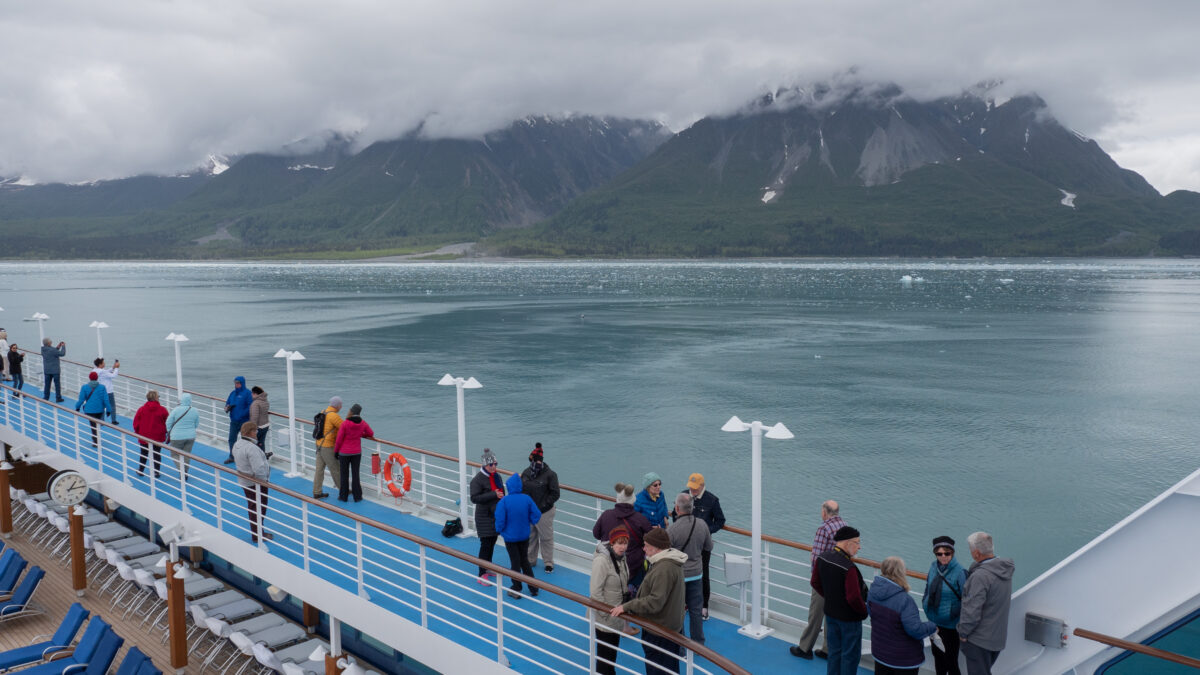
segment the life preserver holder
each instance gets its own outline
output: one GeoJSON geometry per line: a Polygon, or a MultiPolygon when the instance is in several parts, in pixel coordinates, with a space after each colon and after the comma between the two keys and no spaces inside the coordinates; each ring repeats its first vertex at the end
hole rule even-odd
{"type": "Polygon", "coordinates": [[[411,490],[412,480],[412,471],[406,459],[400,453],[391,453],[388,457],[385,463],[383,472],[386,485],[393,497],[401,498],[411,490]],[[396,465],[399,465],[402,475],[402,480],[398,486],[393,470],[396,465]]]}

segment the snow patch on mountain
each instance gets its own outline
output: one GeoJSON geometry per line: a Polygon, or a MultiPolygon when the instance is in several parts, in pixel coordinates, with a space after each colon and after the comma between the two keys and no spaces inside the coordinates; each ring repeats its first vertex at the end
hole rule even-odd
{"type": "Polygon", "coordinates": [[[1063,198],[1060,201],[1061,204],[1074,209],[1075,207],[1074,200],[1078,194],[1069,192],[1060,188],[1059,191],[1063,194],[1063,198]]]}

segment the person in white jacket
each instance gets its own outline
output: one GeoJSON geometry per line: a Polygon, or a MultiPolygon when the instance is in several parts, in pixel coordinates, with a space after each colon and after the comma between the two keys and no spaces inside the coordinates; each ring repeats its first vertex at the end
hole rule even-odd
{"type": "Polygon", "coordinates": [[[101,357],[94,360],[94,368],[92,372],[96,373],[98,378],[99,383],[104,389],[110,405],[111,417],[113,424],[117,424],[117,415],[115,401],[115,395],[114,380],[119,374],[119,367],[120,363],[119,359],[115,361],[112,368],[105,368],[105,359],[101,357]]]}
{"type": "MultiPolygon", "coordinates": [[[[610,530],[608,540],[597,545],[591,569],[589,598],[593,600],[615,606],[623,602],[629,579],[629,571],[625,555],[629,545],[630,536],[628,530],[621,524],[610,530]]],[[[621,633],[635,634],[636,630],[625,621],[602,612],[595,612],[596,628],[596,648],[597,656],[595,672],[604,675],[614,675],[618,647],[621,633]]]]}
{"type": "Polygon", "coordinates": [[[252,542],[257,543],[261,540],[270,540],[274,537],[264,529],[268,500],[268,489],[266,485],[249,479],[254,478],[266,481],[270,478],[270,468],[264,452],[258,446],[256,441],[257,425],[251,421],[246,421],[241,427],[240,436],[235,443],[232,450],[235,465],[239,476],[238,480],[243,489],[247,500],[248,518],[252,542]]]}

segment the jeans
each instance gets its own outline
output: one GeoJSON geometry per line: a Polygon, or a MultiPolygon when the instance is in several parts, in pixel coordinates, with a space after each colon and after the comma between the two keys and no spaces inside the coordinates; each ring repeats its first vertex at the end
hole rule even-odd
{"type": "Polygon", "coordinates": [[[596,639],[596,651],[597,659],[595,672],[600,675],[616,675],[615,665],[618,654],[617,650],[620,639],[620,633],[614,632],[597,627],[595,631],[596,639]]]}
{"type": "Polygon", "coordinates": [[[59,373],[46,373],[44,376],[44,391],[43,398],[49,400],[50,396],[51,384],[53,382],[55,391],[56,399],[60,403],[63,399],[61,393],[61,378],[59,373]]]}
{"type": "Polygon", "coordinates": [[[360,466],[362,455],[358,454],[349,455],[343,454],[338,456],[340,470],[339,471],[342,479],[339,488],[338,500],[346,501],[348,496],[352,494],[356,502],[362,500],[362,488],[360,480],[360,466]]]}
{"type": "Polygon", "coordinates": [[[990,675],[992,666],[998,658],[999,651],[990,651],[969,642],[961,642],[962,652],[966,660],[967,670],[969,675],[990,675]]]}
{"type": "Polygon", "coordinates": [[[234,420],[231,418],[228,447],[229,447],[229,457],[232,458],[232,449],[240,434],[240,427],[249,419],[234,420]]]}
{"type": "Polygon", "coordinates": [[[856,675],[861,657],[862,621],[844,621],[826,616],[826,624],[828,648],[827,669],[827,675],[856,675]]]}
{"type": "Polygon", "coordinates": [[[939,675],[961,675],[959,667],[960,636],[956,629],[946,628],[939,626],[937,630],[946,648],[944,652],[932,646],[932,652],[934,660],[935,672],[939,675]]]}
{"type": "Polygon", "coordinates": [[[664,672],[679,674],[680,656],[682,647],[668,639],[643,631],[643,650],[646,661],[645,667],[647,675],[660,675],[664,672]]]}
{"type": "Polygon", "coordinates": [[[89,421],[91,427],[92,441],[92,445],[98,447],[98,426],[95,420],[103,420],[104,412],[94,413],[87,412],[86,415],[90,418],[89,421]]]}
{"type": "MultiPolygon", "coordinates": [[[[523,541],[505,542],[506,549],[510,558],[510,569],[514,572],[520,572],[533,578],[534,574],[527,555],[528,545],[528,539],[523,541]]],[[[512,581],[511,588],[516,591],[520,591],[523,587],[522,582],[514,578],[512,581]]],[[[532,595],[537,593],[537,587],[531,587],[530,594],[532,595]]]]}
{"type": "Polygon", "coordinates": [[[109,403],[109,409],[111,412],[111,418],[114,424],[117,423],[117,410],[115,402],[115,393],[108,393],[107,395],[109,403]]]}
{"type": "MultiPolygon", "coordinates": [[[[13,373],[12,376],[12,387],[17,390],[17,392],[21,391],[24,385],[24,381],[23,374],[19,373],[13,373]]],[[[17,397],[21,394],[17,393],[17,397]]]]}
{"type": "Polygon", "coordinates": [[[702,616],[703,598],[703,587],[702,578],[689,581],[685,581],[685,601],[689,618],[689,637],[694,641],[702,644],[705,642],[702,616]]]}

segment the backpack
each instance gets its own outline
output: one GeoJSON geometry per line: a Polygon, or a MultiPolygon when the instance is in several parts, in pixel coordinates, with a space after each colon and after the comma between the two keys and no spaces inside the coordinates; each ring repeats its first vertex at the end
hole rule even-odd
{"type": "Polygon", "coordinates": [[[452,537],[459,533],[463,532],[463,528],[461,519],[456,517],[456,518],[446,521],[441,533],[445,537],[452,537]]]}
{"type": "Polygon", "coordinates": [[[322,411],[315,415],[313,419],[314,423],[314,428],[312,434],[313,439],[318,440],[322,439],[325,434],[325,426],[326,412],[322,411]]]}

